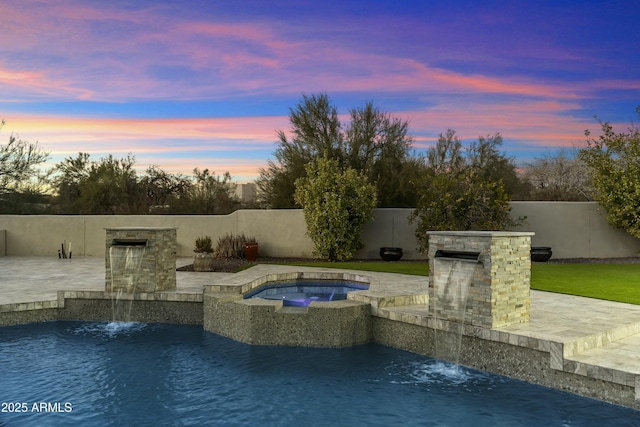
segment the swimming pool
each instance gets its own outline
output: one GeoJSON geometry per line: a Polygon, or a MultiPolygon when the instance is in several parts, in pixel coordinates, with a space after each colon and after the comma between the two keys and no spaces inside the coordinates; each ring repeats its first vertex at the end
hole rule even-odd
{"type": "Polygon", "coordinates": [[[375,344],[333,349],[250,346],[206,332],[199,326],[136,324],[121,328],[104,323],[70,322],[48,322],[0,328],[0,394],[5,411],[0,413],[0,425],[53,426],[75,424],[84,426],[159,425],[328,425],[525,426],[574,426],[637,425],[640,412],[466,368],[456,369],[430,358],[375,344]],[[59,412],[32,411],[34,403],[50,403],[49,409],[61,408],[59,412]],[[26,412],[8,411],[7,403],[26,403],[26,412]]]}
{"type": "Polygon", "coordinates": [[[296,280],[282,281],[269,283],[257,289],[246,294],[243,298],[260,298],[272,300],[282,300],[284,306],[296,306],[305,307],[315,301],[322,302],[340,300],[345,300],[348,292],[358,290],[365,290],[369,288],[367,284],[343,280],[321,280],[300,279],[296,280]]]}

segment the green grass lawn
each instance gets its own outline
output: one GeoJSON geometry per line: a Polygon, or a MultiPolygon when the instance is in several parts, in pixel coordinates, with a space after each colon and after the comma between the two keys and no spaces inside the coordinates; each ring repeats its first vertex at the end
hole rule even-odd
{"type": "Polygon", "coordinates": [[[532,289],[594,298],[636,304],[640,305],[640,264],[537,264],[532,264],[531,283],[532,289]]]}
{"type": "MultiPolygon", "coordinates": [[[[532,263],[531,289],[629,303],[640,305],[640,264],[556,264],[532,263]]],[[[359,270],[428,276],[429,270],[427,262],[421,263],[411,263],[353,261],[349,262],[302,262],[288,264],[304,266],[359,270]]]]}
{"type": "Polygon", "coordinates": [[[303,262],[287,263],[287,265],[292,265],[310,267],[331,268],[369,271],[404,274],[428,276],[429,270],[427,261],[414,263],[392,262],[380,262],[358,261],[332,262],[312,261],[314,262],[303,262]]]}

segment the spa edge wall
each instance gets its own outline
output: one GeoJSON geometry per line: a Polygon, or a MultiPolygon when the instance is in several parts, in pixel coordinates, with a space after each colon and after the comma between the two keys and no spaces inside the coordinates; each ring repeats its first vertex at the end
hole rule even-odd
{"type": "MultiPolygon", "coordinates": [[[[15,256],[56,256],[62,242],[70,243],[73,256],[105,257],[105,227],[174,227],[178,228],[177,257],[191,257],[195,238],[208,234],[214,241],[228,233],[250,235],[258,240],[261,255],[279,257],[312,257],[313,243],[306,233],[306,224],[301,210],[240,210],[229,215],[217,216],[174,216],[154,215],[132,216],[38,216],[0,215],[0,255],[15,256]]],[[[512,218],[527,216],[526,224],[513,230],[535,232],[530,245],[552,247],[554,258],[597,258],[637,256],[640,249],[640,240],[630,236],[621,230],[614,229],[607,224],[604,210],[595,202],[512,202],[512,218]]],[[[366,224],[362,237],[365,247],[356,254],[356,258],[377,259],[379,248],[383,246],[403,247],[405,259],[425,259],[426,255],[418,253],[414,233],[416,224],[409,224],[407,218],[414,209],[374,209],[374,220],[366,224]]]]}

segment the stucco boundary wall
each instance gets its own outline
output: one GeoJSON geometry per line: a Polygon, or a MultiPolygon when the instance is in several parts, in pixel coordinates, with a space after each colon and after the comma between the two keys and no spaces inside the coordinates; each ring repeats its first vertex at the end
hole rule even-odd
{"type": "Polygon", "coordinates": [[[6,256],[6,230],[2,229],[0,229],[0,256],[6,256]]]}
{"type": "MultiPolygon", "coordinates": [[[[191,257],[195,238],[208,234],[214,241],[228,233],[243,234],[257,238],[260,256],[311,258],[314,244],[306,234],[306,226],[302,210],[287,210],[240,210],[228,215],[213,216],[195,215],[172,216],[166,215],[121,216],[57,215],[0,215],[0,256],[56,256],[62,242],[70,243],[73,256],[105,257],[105,227],[177,227],[177,257],[191,257]]],[[[594,202],[512,202],[512,218],[527,217],[525,225],[513,228],[513,231],[535,232],[530,245],[552,247],[554,258],[608,258],[640,256],[640,240],[608,225],[604,209],[594,202]]],[[[409,224],[407,219],[413,209],[374,209],[374,220],[366,224],[361,236],[366,246],[355,255],[358,259],[378,259],[379,248],[384,246],[403,247],[404,259],[426,259],[426,255],[418,252],[414,224],[409,224]]]]}

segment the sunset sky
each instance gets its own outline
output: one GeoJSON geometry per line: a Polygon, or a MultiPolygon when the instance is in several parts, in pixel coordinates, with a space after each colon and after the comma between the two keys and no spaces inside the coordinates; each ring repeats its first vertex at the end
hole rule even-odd
{"type": "Polygon", "coordinates": [[[132,153],[141,172],[152,164],[169,172],[191,174],[194,167],[222,173],[228,170],[236,182],[252,181],[276,149],[276,129],[289,130],[288,111],[300,101],[302,94],[328,93],[345,118],[349,110],[371,101],[381,110],[409,121],[417,152],[423,151],[450,127],[466,142],[500,131],[504,139],[503,150],[522,165],[531,159],[584,143],[584,130],[598,131],[596,115],[622,131],[640,119],[634,110],[640,103],[640,1],[574,1],[338,0],[317,1],[213,0],[186,1],[148,0],[0,0],[0,118],[7,122],[0,134],[0,144],[5,144],[11,134],[38,144],[52,155],[48,166],[87,151],[96,160],[110,153],[119,158],[132,153]]]}

